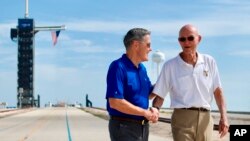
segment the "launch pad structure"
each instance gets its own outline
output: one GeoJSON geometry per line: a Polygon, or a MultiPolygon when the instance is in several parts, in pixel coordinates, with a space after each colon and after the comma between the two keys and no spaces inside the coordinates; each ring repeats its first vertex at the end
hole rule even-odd
{"type": "Polygon", "coordinates": [[[28,0],[25,0],[25,14],[24,18],[19,18],[18,20],[18,24],[16,28],[11,28],[10,33],[10,37],[12,41],[17,42],[18,46],[17,62],[17,69],[18,67],[17,74],[18,78],[17,79],[17,107],[21,108],[34,107],[40,107],[40,95],[37,96],[36,100],[34,96],[35,95],[34,90],[34,70],[35,58],[34,54],[35,50],[35,34],[39,32],[40,31],[57,31],[64,30],[66,29],[65,25],[59,26],[52,26],[36,27],[35,24],[35,20],[31,18],[29,18],[28,7],[28,0]]]}

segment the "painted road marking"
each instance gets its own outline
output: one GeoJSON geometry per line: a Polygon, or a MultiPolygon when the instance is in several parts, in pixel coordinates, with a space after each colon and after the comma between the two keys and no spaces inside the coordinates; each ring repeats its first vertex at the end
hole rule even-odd
{"type": "Polygon", "coordinates": [[[72,141],[70,130],[69,121],[68,123],[68,119],[67,110],[66,113],[66,119],[67,129],[68,137],[68,141],[72,141]]]}

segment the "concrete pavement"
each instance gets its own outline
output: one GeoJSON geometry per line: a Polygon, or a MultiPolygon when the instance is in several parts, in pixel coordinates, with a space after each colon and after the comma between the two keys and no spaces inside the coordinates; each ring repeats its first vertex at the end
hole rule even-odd
{"type": "MultiPolygon", "coordinates": [[[[70,107],[68,108],[62,107],[57,108],[51,108],[37,109],[27,112],[15,114],[11,113],[11,116],[7,116],[0,118],[0,139],[6,141],[56,141],[54,140],[63,141],[80,141],[84,140],[89,141],[109,141],[108,125],[108,121],[92,115],[79,109],[74,108],[70,107]]],[[[167,139],[156,135],[150,134],[149,141],[166,141],[167,139]]]]}

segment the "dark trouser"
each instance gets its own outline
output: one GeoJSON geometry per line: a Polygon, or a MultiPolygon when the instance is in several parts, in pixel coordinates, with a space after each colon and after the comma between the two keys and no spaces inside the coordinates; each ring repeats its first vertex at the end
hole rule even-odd
{"type": "Polygon", "coordinates": [[[148,141],[149,131],[149,124],[142,125],[138,123],[130,122],[126,121],[122,121],[110,119],[109,122],[109,130],[111,141],[148,141]]]}

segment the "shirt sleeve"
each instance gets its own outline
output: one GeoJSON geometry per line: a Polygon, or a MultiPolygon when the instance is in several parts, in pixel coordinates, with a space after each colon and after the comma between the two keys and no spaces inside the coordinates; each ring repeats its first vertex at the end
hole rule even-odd
{"type": "Polygon", "coordinates": [[[153,90],[153,93],[161,97],[161,98],[165,98],[165,97],[169,91],[170,86],[169,83],[170,85],[169,80],[169,75],[168,75],[170,71],[168,67],[166,66],[168,66],[167,63],[165,63],[162,68],[160,75],[159,75],[153,90]]]}
{"type": "Polygon", "coordinates": [[[124,95],[124,75],[121,64],[116,63],[118,62],[113,62],[110,66],[108,71],[107,78],[107,86],[106,99],[111,98],[115,98],[122,99],[124,98],[123,93],[124,95]]]}
{"type": "Polygon", "coordinates": [[[215,60],[213,58],[213,60],[212,64],[214,69],[213,70],[213,90],[214,92],[217,88],[221,88],[222,87],[220,78],[218,68],[215,60]]]}

